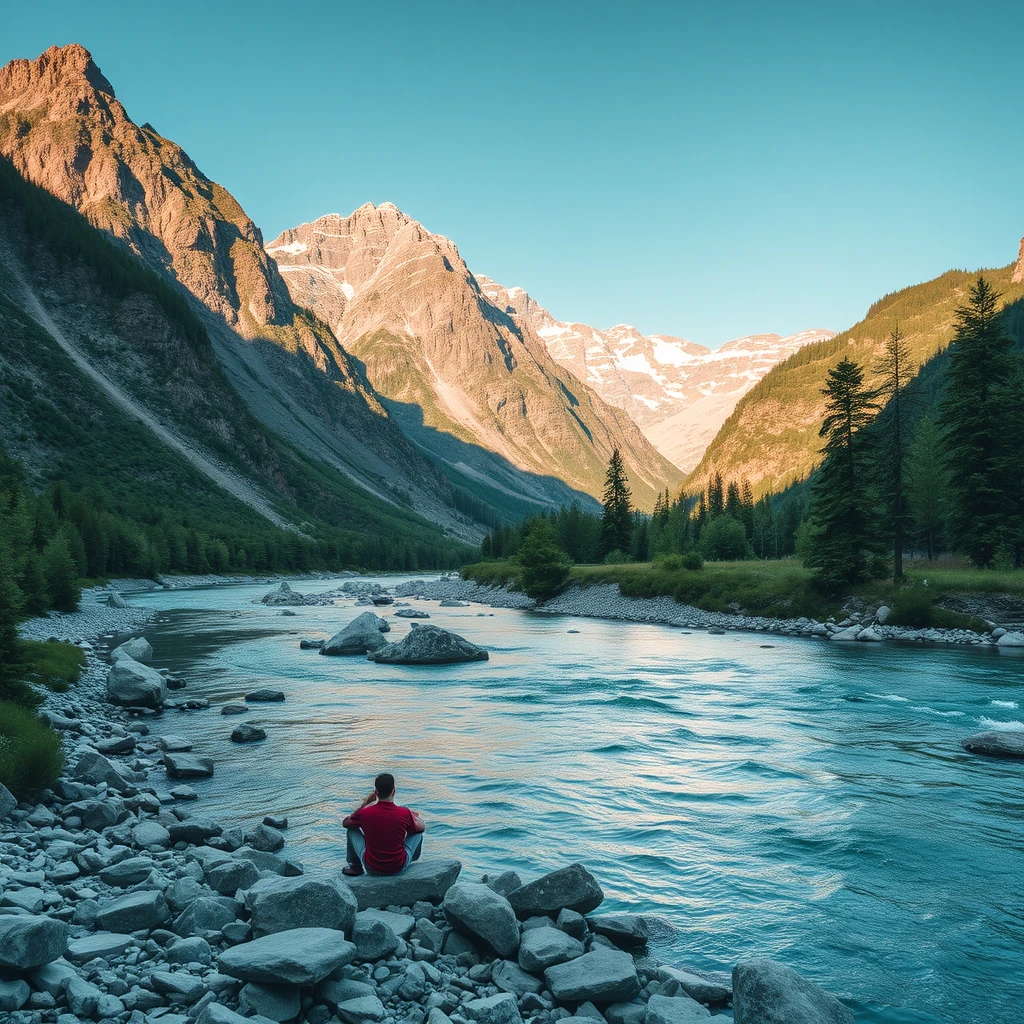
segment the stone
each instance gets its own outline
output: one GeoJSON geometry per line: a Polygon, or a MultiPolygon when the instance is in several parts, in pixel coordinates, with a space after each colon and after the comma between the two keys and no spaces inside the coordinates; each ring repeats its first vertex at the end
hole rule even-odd
{"type": "Polygon", "coordinates": [[[0,784],[0,820],[7,819],[17,806],[17,800],[3,784],[0,784]]]}
{"type": "Polygon", "coordinates": [[[395,912],[379,909],[369,909],[358,912],[356,922],[380,921],[386,924],[394,933],[397,937],[408,940],[416,924],[416,918],[409,914],[395,912]]]}
{"type": "Polygon", "coordinates": [[[478,1024],[518,1024],[522,1021],[516,998],[513,994],[503,992],[492,996],[470,1000],[464,1003],[461,1008],[468,1018],[478,1024]]]}
{"type": "Polygon", "coordinates": [[[133,736],[126,736],[124,737],[115,737],[101,741],[96,744],[96,750],[105,756],[129,754],[133,752],[137,743],[133,736]]]}
{"type": "Polygon", "coordinates": [[[126,656],[112,666],[107,675],[107,700],[114,705],[159,709],[167,700],[167,688],[164,676],[152,669],[126,656]]]}
{"type": "Polygon", "coordinates": [[[172,788],[169,791],[170,796],[177,801],[189,801],[198,799],[198,793],[192,787],[185,785],[180,785],[172,788]]]}
{"type": "Polygon", "coordinates": [[[875,628],[869,626],[861,630],[856,637],[857,642],[872,642],[877,643],[882,641],[882,637],[873,629],[875,628]]]}
{"type": "Polygon", "coordinates": [[[149,857],[131,857],[103,868],[99,873],[100,879],[108,885],[116,887],[126,887],[138,884],[146,880],[153,869],[154,863],[149,857]]]}
{"type": "Polygon", "coordinates": [[[111,788],[119,792],[129,788],[133,785],[127,774],[101,754],[92,752],[86,752],[79,757],[72,772],[72,776],[76,781],[94,785],[106,784],[111,788]]]}
{"type": "Polygon", "coordinates": [[[515,953],[519,945],[520,935],[515,913],[508,900],[482,883],[459,882],[449,888],[442,903],[442,909],[448,922],[457,930],[468,937],[483,943],[502,957],[507,957],[515,953]]]}
{"type": "Polygon", "coordinates": [[[359,655],[377,651],[389,645],[382,633],[380,625],[381,620],[372,612],[367,611],[357,616],[341,630],[324,643],[320,649],[320,654],[330,656],[359,655]]]}
{"type": "Polygon", "coordinates": [[[592,915],[585,919],[592,931],[609,939],[618,947],[628,949],[641,948],[646,945],[650,937],[650,930],[646,919],[640,914],[620,914],[592,915]]]}
{"type": "Polygon", "coordinates": [[[212,819],[196,816],[172,823],[167,826],[169,837],[172,843],[182,842],[199,845],[204,844],[210,839],[220,836],[223,831],[222,825],[212,819]]]}
{"type": "Polygon", "coordinates": [[[201,999],[206,990],[203,980],[185,971],[154,971],[150,976],[150,983],[155,990],[170,997],[175,1001],[189,1006],[201,999]]]}
{"type": "Polygon", "coordinates": [[[410,906],[419,899],[436,904],[441,902],[458,877],[461,870],[461,863],[456,860],[417,860],[397,876],[380,876],[364,875],[343,879],[356,897],[360,910],[393,906],[410,906]]]}
{"type": "Polygon", "coordinates": [[[399,946],[400,939],[385,922],[375,919],[360,919],[363,914],[357,914],[355,923],[351,931],[351,939],[356,948],[355,961],[361,963],[370,963],[385,959],[395,953],[399,946]]]}
{"type": "Polygon", "coordinates": [[[20,1010],[29,999],[31,992],[29,985],[22,979],[8,981],[0,980],[0,1011],[11,1013],[20,1010]]]}
{"type": "Polygon", "coordinates": [[[1006,632],[997,638],[997,646],[1002,647],[1024,647],[1024,633],[1018,632],[1006,632]]]}
{"type": "Polygon", "coordinates": [[[325,641],[318,639],[304,639],[299,642],[300,649],[309,650],[319,650],[324,645],[325,641]]]}
{"type": "Polygon", "coordinates": [[[311,985],[322,980],[334,971],[352,961],[355,954],[355,946],[346,940],[341,931],[317,927],[302,927],[263,936],[227,949],[218,956],[218,970],[240,980],[274,984],[311,985]]]}
{"type": "Polygon", "coordinates": [[[298,988],[293,985],[273,985],[254,982],[249,982],[243,986],[239,994],[239,1010],[248,1015],[259,1015],[272,1021],[283,1022],[292,1020],[299,1014],[301,1006],[298,988]]]}
{"type": "Polygon", "coordinates": [[[161,891],[154,890],[144,890],[131,893],[102,904],[96,916],[97,925],[104,930],[118,932],[129,932],[159,927],[169,922],[170,914],[166,900],[161,891]]]}
{"type": "Polygon", "coordinates": [[[124,952],[134,941],[131,935],[116,932],[100,931],[71,940],[68,944],[65,954],[66,959],[74,962],[85,963],[97,957],[106,958],[117,956],[124,952]]]}
{"type": "Polygon", "coordinates": [[[854,1014],[836,998],[804,978],[793,969],[770,959],[760,959],[738,964],[733,970],[733,1008],[735,1024],[854,1024],[854,1014]]]}
{"type": "Polygon", "coordinates": [[[357,910],[356,897],[349,887],[333,876],[327,875],[308,874],[296,877],[275,877],[261,879],[250,887],[244,897],[254,934],[257,938],[275,933],[307,927],[351,932],[355,922],[357,910]]]}
{"type": "Polygon", "coordinates": [[[599,1005],[631,1000],[640,992],[640,984],[633,959],[628,953],[601,947],[567,962],[549,967],[544,973],[547,988],[559,1003],[577,1004],[589,1000],[599,1005]]]}
{"type": "Polygon", "coordinates": [[[46,894],[39,887],[29,886],[18,889],[14,889],[4,892],[0,902],[3,906],[16,907],[31,914],[41,913],[44,906],[46,894]]]}
{"type": "Polygon", "coordinates": [[[182,911],[173,923],[173,932],[185,937],[196,935],[212,940],[219,938],[222,928],[236,920],[236,907],[233,899],[226,897],[215,897],[209,896],[195,899],[182,911]]]}
{"type": "Polygon", "coordinates": [[[518,954],[519,965],[525,970],[540,975],[549,967],[580,957],[584,954],[583,943],[555,927],[542,927],[524,931],[521,937],[518,954]]]}
{"type": "Polygon", "coordinates": [[[587,933],[586,919],[580,914],[575,911],[564,908],[557,914],[556,927],[582,942],[587,933]]]}
{"type": "Polygon", "coordinates": [[[374,995],[376,991],[374,984],[354,979],[329,977],[318,987],[318,993],[321,999],[332,1008],[343,1002],[353,999],[374,995]]]}
{"type": "Polygon", "coordinates": [[[603,900],[603,891],[594,876],[580,863],[575,863],[563,868],[558,869],[522,886],[508,895],[508,899],[520,919],[536,915],[556,915],[563,907],[585,915],[596,909],[603,900]]]}
{"type": "Polygon", "coordinates": [[[263,819],[263,824],[276,829],[285,830],[288,828],[288,820],[287,816],[281,815],[266,815],[263,819]]]}
{"type": "Polygon", "coordinates": [[[832,641],[844,642],[857,640],[862,628],[860,625],[855,624],[831,634],[830,639],[832,641]]]}
{"type": "Polygon", "coordinates": [[[263,852],[273,853],[282,848],[286,840],[279,830],[271,828],[261,822],[245,833],[245,843],[255,850],[263,852]]]}
{"type": "Polygon", "coordinates": [[[398,617],[412,619],[430,619],[429,613],[421,610],[410,608],[400,608],[393,613],[398,617]]]}
{"type": "Polygon", "coordinates": [[[709,1010],[688,996],[684,995],[673,997],[661,995],[652,995],[647,1005],[646,1024],[694,1024],[711,1015],[709,1010]]]}
{"type": "Polygon", "coordinates": [[[380,663],[437,665],[481,661],[489,660],[488,652],[457,634],[432,625],[423,625],[409,632],[401,641],[370,652],[367,656],[369,660],[380,663]]]}
{"type": "Polygon", "coordinates": [[[248,706],[244,704],[230,703],[222,705],[220,714],[225,715],[234,715],[247,714],[250,710],[248,706]]]}
{"type": "Polygon", "coordinates": [[[232,732],[230,736],[231,741],[240,744],[257,742],[266,739],[267,733],[263,728],[244,723],[235,728],[232,732]]]}
{"type": "Polygon", "coordinates": [[[175,735],[165,735],[157,738],[157,744],[160,749],[166,752],[179,753],[191,751],[193,747],[191,741],[183,737],[175,735]]]}
{"type": "Polygon", "coordinates": [[[164,948],[164,957],[170,963],[180,964],[197,963],[207,966],[212,962],[212,953],[210,945],[206,940],[198,936],[191,936],[174,940],[164,948]]]}
{"type": "Polygon", "coordinates": [[[498,960],[492,970],[492,983],[501,991],[511,993],[518,997],[531,993],[540,993],[544,985],[536,978],[522,969],[518,964],[507,960],[498,960]]]}
{"type": "Polygon", "coordinates": [[[132,831],[133,840],[136,846],[149,849],[170,847],[171,843],[169,830],[158,822],[150,820],[144,820],[135,825],[132,831]]]}
{"type": "Polygon", "coordinates": [[[645,1024],[647,1009],[646,1004],[638,999],[634,1001],[610,1004],[604,1011],[604,1017],[608,1024],[645,1024]]]}
{"type": "Polygon", "coordinates": [[[519,875],[514,871],[509,870],[501,873],[493,877],[485,876],[485,883],[493,890],[503,896],[507,896],[509,893],[522,886],[522,881],[519,875]]]}
{"type": "Polygon", "coordinates": [[[129,607],[128,604],[120,593],[113,591],[108,594],[105,603],[107,607],[118,609],[125,609],[129,607]]]}
{"type": "Polygon", "coordinates": [[[430,920],[424,917],[416,921],[411,937],[419,942],[422,947],[437,953],[442,953],[445,932],[430,920]]]}
{"type": "Polygon", "coordinates": [[[67,982],[72,978],[77,976],[75,969],[63,959],[57,959],[49,963],[33,970],[30,975],[32,987],[39,991],[43,991],[54,997],[60,996],[67,982]]]}
{"type": "Polygon", "coordinates": [[[285,696],[284,691],[265,688],[246,693],[244,698],[247,703],[273,703],[285,701],[285,696]]]}
{"type": "Polygon", "coordinates": [[[232,895],[240,889],[247,889],[260,879],[260,871],[252,862],[245,859],[232,859],[212,865],[205,871],[206,880],[210,887],[220,894],[226,896],[232,895]]]}
{"type": "Polygon", "coordinates": [[[1019,760],[1024,760],[1024,732],[1013,732],[1005,730],[993,730],[976,734],[962,740],[961,745],[968,752],[995,758],[1019,760]]]}
{"type": "Polygon", "coordinates": [[[659,979],[663,982],[675,983],[681,991],[700,1003],[711,1005],[725,1005],[732,1001],[732,977],[729,972],[717,971],[699,973],[671,967],[661,967],[658,972],[659,979]]]}
{"type": "Polygon", "coordinates": [[[126,656],[138,663],[148,665],[153,659],[153,649],[144,637],[136,637],[123,643],[111,651],[111,660],[115,662],[126,656]]]}
{"type": "Polygon", "coordinates": [[[71,1013],[76,1016],[90,1018],[98,1015],[99,1001],[103,994],[97,986],[76,975],[68,979],[64,987],[64,995],[71,1013]]]}
{"type": "Polygon", "coordinates": [[[196,1019],[196,1024],[254,1024],[251,1020],[221,1004],[213,1002],[206,1005],[196,1019]]]}
{"type": "Polygon", "coordinates": [[[209,777],[214,774],[214,764],[211,758],[184,753],[166,753],[163,758],[168,777],[175,779],[202,778],[209,777]]]}
{"type": "Polygon", "coordinates": [[[0,968],[22,971],[43,966],[63,956],[68,942],[69,929],[65,922],[44,916],[31,916],[18,914],[0,916],[0,968]]]}
{"type": "Polygon", "coordinates": [[[878,624],[883,625],[887,622],[893,612],[890,607],[882,604],[877,610],[875,614],[875,620],[878,624]]]}
{"type": "Polygon", "coordinates": [[[344,1024],[365,1024],[370,1021],[382,1021],[386,1015],[386,1011],[380,999],[374,995],[367,995],[347,1000],[337,1004],[336,1011],[338,1016],[344,1024]]]}
{"type": "Polygon", "coordinates": [[[276,606],[305,605],[307,598],[303,595],[292,590],[287,582],[282,582],[279,587],[265,594],[261,600],[263,604],[272,607],[276,606]]]}

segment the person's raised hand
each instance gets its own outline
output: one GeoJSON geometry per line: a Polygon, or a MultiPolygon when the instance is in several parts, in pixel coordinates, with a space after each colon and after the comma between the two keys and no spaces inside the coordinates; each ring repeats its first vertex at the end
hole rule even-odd
{"type": "Polygon", "coordinates": [[[363,800],[363,806],[367,806],[375,802],[377,798],[377,795],[375,789],[363,800]]]}

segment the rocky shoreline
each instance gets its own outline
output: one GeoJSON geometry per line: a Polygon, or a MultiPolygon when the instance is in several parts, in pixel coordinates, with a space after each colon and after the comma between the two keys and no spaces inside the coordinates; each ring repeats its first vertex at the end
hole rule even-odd
{"type": "Polygon", "coordinates": [[[706,972],[681,964],[662,964],[647,954],[648,937],[660,923],[641,914],[596,914],[604,897],[599,881],[576,863],[524,884],[514,872],[466,881],[458,861],[419,861],[397,878],[349,878],[306,870],[285,853],[288,819],[273,812],[245,827],[226,827],[204,815],[188,780],[217,770],[209,760],[191,752],[186,719],[209,703],[169,698],[183,683],[147,665],[153,653],[145,641],[132,641],[107,654],[109,635],[138,627],[147,616],[137,608],[108,606],[101,591],[87,593],[83,612],[27,622],[23,634],[79,641],[90,664],[72,692],[48,695],[42,712],[64,736],[68,766],[56,788],[19,804],[0,786],[0,1012],[13,1024],[233,1024],[295,1021],[299,1024],[551,1024],[567,1018],[599,1024],[684,1024],[729,1011],[740,1024],[853,1022],[849,1008],[787,967],[769,960],[751,960],[728,971],[706,972]],[[125,707],[121,670],[156,683],[157,700],[125,707]]]}

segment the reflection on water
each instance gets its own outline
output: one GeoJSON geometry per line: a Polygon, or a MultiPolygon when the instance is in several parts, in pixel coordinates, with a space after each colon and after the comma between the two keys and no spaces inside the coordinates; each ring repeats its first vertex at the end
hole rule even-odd
{"type": "MultiPolygon", "coordinates": [[[[186,733],[219,765],[213,779],[198,783],[204,809],[228,821],[288,813],[290,850],[308,864],[339,865],[343,859],[341,819],[361,798],[378,770],[394,770],[401,798],[427,817],[429,854],[459,857],[469,872],[515,868],[526,876],[579,858],[599,875],[612,907],[657,911],[676,927],[658,952],[698,966],[721,966],[753,954],[778,957],[847,998],[865,1022],[1019,1022],[1022,980],[1024,766],[973,758],[959,749],[959,738],[992,722],[1018,729],[1021,661],[989,652],[898,648],[775,639],[767,650],[758,635],[687,633],[659,626],[558,618],[509,610],[427,608],[433,621],[491,649],[490,662],[431,668],[378,665],[359,658],[328,658],[297,648],[300,637],[327,638],[355,614],[353,603],[296,609],[295,618],[250,603],[269,587],[235,586],[137,595],[132,602],[167,611],[166,621],[147,628],[158,663],[188,678],[187,694],[221,704],[263,685],[286,690],[285,704],[256,706],[245,720],[266,727],[269,739],[257,747],[232,745],[227,737],[238,720],[209,711],[166,715],[157,728],[186,733]]],[[[410,629],[408,620],[391,618],[393,641],[410,629]]],[[[305,591],[333,589],[334,582],[295,584],[305,591]]]]}

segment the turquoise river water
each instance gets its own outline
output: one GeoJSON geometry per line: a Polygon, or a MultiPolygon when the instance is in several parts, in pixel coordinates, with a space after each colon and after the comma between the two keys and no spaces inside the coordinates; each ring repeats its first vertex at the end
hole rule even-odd
{"type": "MultiPolygon", "coordinates": [[[[131,602],[162,613],[145,631],[156,651],[155,662],[188,678],[186,694],[222,703],[262,685],[284,689],[286,703],[257,706],[245,720],[265,726],[269,739],[257,746],[237,746],[227,738],[238,719],[207,712],[167,713],[157,730],[185,734],[218,764],[214,778],[200,782],[201,810],[228,822],[250,822],[271,811],[290,816],[289,851],[308,865],[339,866],[343,860],[342,817],[361,799],[379,770],[394,770],[401,799],[429,822],[425,854],[459,857],[469,875],[513,867],[526,877],[577,859],[592,869],[607,891],[606,907],[658,913],[672,929],[652,951],[665,962],[717,968],[760,954],[783,960],[836,993],[870,1024],[1007,1024],[1024,1020],[1024,764],[976,758],[959,749],[960,738],[989,726],[1023,730],[1022,660],[1002,652],[915,646],[847,645],[738,633],[721,636],[648,625],[419,602],[433,621],[489,648],[490,662],[440,668],[378,666],[361,658],[328,658],[297,648],[300,637],[327,638],[359,611],[350,600],[331,607],[300,607],[293,618],[252,603],[270,588],[264,583],[133,594],[131,602]]],[[[341,580],[293,583],[306,593],[333,589],[341,580]]],[[[393,641],[405,634],[409,621],[391,617],[393,641]]]]}

